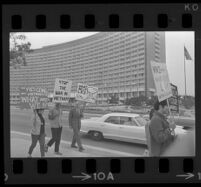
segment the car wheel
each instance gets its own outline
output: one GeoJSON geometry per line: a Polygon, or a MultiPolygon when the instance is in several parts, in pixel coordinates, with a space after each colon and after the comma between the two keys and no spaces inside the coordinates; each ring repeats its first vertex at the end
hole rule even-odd
{"type": "Polygon", "coordinates": [[[103,136],[101,132],[96,131],[92,131],[89,133],[91,138],[94,140],[98,141],[102,140],[103,136]]]}

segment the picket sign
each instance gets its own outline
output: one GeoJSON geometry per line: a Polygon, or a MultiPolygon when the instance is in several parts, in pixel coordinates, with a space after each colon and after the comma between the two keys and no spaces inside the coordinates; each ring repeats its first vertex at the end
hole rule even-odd
{"type": "Polygon", "coordinates": [[[159,102],[164,101],[162,100],[167,100],[168,107],[170,116],[171,116],[173,120],[174,122],[174,118],[172,112],[171,112],[168,98],[169,98],[173,95],[172,92],[171,82],[170,84],[167,68],[165,63],[159,62],[151,61],[151,67],[154,81],[156,89],[156,94],[158,97],[159,102]]]}
{"type": "Polygon", "coordinates": [[[19,104],[19,108],[24,109],[44,109],[48,107],[48,94],[46,89],[45,88],[37,87],[20,87],[19,90],[20,101],[19,104]]]}
{"type": "Polygon", "coordinates": [[[169,79],[167,68],[165,63],[158,62],[152,61],[151,62],[151,67],[154,81],[156,89],[156,93],[158,97],[159,102],[160,102],[169,98],[172,96],[172,92],[171,85],[169,79]]]}
{"type": "Polygon", "coordinates": [[[53,96],[53,102],[58,103],[68,103],[70,97],[71,91],[72,82],[71,80],[63,79],[56,78],[55,80],[55,84],[53,96]]]}
{"type": "Polygon", "coordinates": [[[85,85],[87,84],[78,83],[77,91],[76,96],[76,100],[87,102],[91,103],[95,103],[98,92],[98,88],[96,87],[85,85]]]}

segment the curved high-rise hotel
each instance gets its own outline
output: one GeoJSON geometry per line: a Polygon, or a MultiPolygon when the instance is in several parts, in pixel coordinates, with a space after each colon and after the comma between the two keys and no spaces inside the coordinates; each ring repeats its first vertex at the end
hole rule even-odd
{"type": "Polygon", "coordinates": [[[11,98],[16,95],[16,91],[19,86],[29,86],[45,87],[51,94],[54,88],[55,78],[65,78],[73,81],[72,92],[76,92],[77,83],[85,83],[99,88],[99,92],[97,100],[101,103],[107,100],[110,96],[115,95],[119,96],[120,100],[141,95],[150,96],[154,93],[155,88],[150,66],[150,61],[154,60],[165,64],[165,32],[102,32],[80,39],[65,43],[43,47],[32,52],[26,55],[27,66],[22,66],[16,69],[10,66],[10,90],[11,98]]]}

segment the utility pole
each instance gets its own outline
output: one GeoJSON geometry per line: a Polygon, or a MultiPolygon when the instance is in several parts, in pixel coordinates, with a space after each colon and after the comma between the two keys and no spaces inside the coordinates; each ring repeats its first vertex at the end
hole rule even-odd
{"type": "MultiPolygon", "coordinates": [[[[186,89],[186,67],[185,58],[185,54],[184,57],[184,73],[185,87],[185,97],[184,97],[185,99],[187,94],[186,89]]],[[[184,47],[185,47],[185,46],[184,45],[184,47]]]]}

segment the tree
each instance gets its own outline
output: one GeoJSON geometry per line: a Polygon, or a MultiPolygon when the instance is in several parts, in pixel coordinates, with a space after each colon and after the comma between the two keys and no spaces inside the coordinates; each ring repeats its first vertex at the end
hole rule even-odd
{"type": "Polygon", "coordinates": [[[146,102],[146,97],[142,95],[138,97],[136,97],[130,98],[125,101],[125,104],[128,105],[138,106],[142,106],[142,104],[146,102]]]}
{"type": "Polygon", "coordinates": [[[185,97],[181,99],[182,104],[186,109],[190,109],[191,107],[195,106],[195,98],[191,96],[183,96],[185,97]]]}
{"type": "Polygon", "coordinates": [[[22,34],[12,33],[10,35],[10,66],[14,66],[16,69],[18,65],[20,67],[22,65],[26,66],[27,64],[26,58],[25,57],[25,53],[30,53],[28,52],[34,51],[30,49],[31,45],[31,43],[26,41],[26,36],[22,34]]]}
{"type": "Polygon", "coordinates": [[[157,96],[151,96],[151,98],[147,99],[146,104],[149,105],[153,106],[156,100],[157,100],[157,96]]]}

